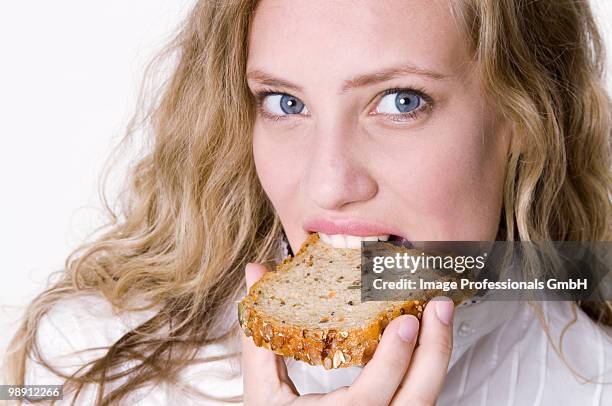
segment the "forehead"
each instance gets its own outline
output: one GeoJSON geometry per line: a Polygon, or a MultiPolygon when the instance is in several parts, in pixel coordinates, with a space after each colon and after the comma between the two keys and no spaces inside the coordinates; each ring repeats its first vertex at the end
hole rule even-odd
{"type": "Polygon", "coordinates": [[[309,82],[335,86],[348,77],[399,65],[408,65],[450,76],[456,75],[469,60],[468,45],[451,11],[450,0],[310,0],[306,1],[262,0],[257,7],[250,31],[247,70],[260,69],[272,74],[290,79],[300,78],[300,83],[307,86],[309,82]]]}

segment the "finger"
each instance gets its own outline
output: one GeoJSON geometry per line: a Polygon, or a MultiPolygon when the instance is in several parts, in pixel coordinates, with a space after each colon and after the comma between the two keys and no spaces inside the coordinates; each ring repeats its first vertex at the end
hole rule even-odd
{"type": "MultiPolygon", "coordinates": [[[[245,404],[262,404],[264,400],[276,395],[284,397],[297,394],[297,390],[289,377],[283,357],[276,354],[268,349],[256,346],[251,338],[241,333],[242,347],[242,362],[245,404]]],[[[267,272],[267,268],[261,264],[248,263],[245,269],[245,277],[248,289],[267,272]]]]}
{"type": "Polygon", "coordinates": [[[388,405],[407,370],[416,341],[419,327],[418,319],[411,315],[403,315],[392,320],[386,327],[372,359],[368,362],[361,373],[349,388],[351,398],[361,400],[361,404],[376,405],[388,405]]]}
{"type": "Polygon", "coordinates": [[[392,405],[434,405],[441,391],[445,379],[452,350],[452,323],[454,304],[448,297],[436,297],[429,302],[424,311],[417,345],[414,351],[411,364],[393,400],[392,405]]]}
{"type": "Polygon", "coordinates": [[[253,284],[257,281],[267,272],[267,268],[260,264],[252,263],[248,263],[245,268],[245,278],[247,286],[247,290],[249,290],[253,284]]]}

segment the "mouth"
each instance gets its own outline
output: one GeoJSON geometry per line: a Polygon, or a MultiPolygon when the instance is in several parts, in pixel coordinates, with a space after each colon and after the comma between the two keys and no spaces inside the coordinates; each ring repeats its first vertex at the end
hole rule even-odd
{"type": "Polygon", "coordinates": [[[354,218],[333,219],[325,218],[311,218],[304,221],[303,228],[307,233],[315,232],[319,234],[321,241],[335,248],[342,248],[361,249],[361,241],[397,241],[404,243],[408,241],[401,233],[399,229],[389,224],[354,218]]]}
{"type": "Polygon", "coordinates": [[[318,231],[321,241],[335,248],[340,248],[361,249],[361,241],[397,241],[403,244],[409,241],[403,237],[397,235],[387,234],[367,236],[358,236],[343,234],[326,234],[318,231]]]}

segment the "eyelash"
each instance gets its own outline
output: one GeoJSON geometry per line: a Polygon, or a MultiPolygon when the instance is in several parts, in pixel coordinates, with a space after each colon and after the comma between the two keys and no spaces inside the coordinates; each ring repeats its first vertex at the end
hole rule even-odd
{"type": "MultiPolygon", "coordinates": [[[[390,94],[407,91],[414,93],[422,99],[425,103],[417,108],[418,109],[409,112],[396,114],[382,113],[376,113],[376,115],[381,115],[386,117],[395,122],[403,122],[415,120],[422,114],[430,112],[434,104],[433,99],[423,90],[413,87],[407,88],[391,88],[384,91],[378,96],[379,100],[390,94]]],[[[281,92],[271,89],[264,89],[254,93],[255,102],[256,108],[260,115],[266,119],[276,122],[286,119],[299,114],[276,115],[268,112],[263,108],[263,101],[267,96],[276,95],[291,95],[287,93],[281,92]]]]}

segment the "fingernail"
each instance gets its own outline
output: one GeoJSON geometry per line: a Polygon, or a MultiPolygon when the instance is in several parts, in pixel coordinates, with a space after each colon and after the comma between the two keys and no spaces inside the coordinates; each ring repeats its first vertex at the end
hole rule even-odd
{"type": "Polygon", "coordinates": [[[447,297],[441,296],[433,299],[436,303],[436,314],[439,320],[445,325],[450,326],[452,319],[453,315],[454,305],[453,301],[447,297]]]}
{"type": "Polygon", "coordinates": [[[418,320],[413,315],[409,315],[401,318],[400,323],[398,330],[398,334],[403,341],[408,342],[412,342],[416,337],[418,329],[418,320]]]}

